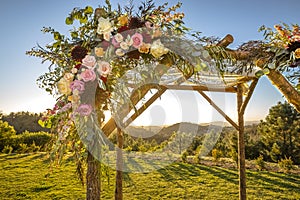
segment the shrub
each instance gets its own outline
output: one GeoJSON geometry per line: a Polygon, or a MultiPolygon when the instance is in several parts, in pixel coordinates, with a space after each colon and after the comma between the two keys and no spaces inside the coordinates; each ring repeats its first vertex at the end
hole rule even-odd
{"type": "Polygon", "coordinates": [[[230,153],[231,158],[236,164],[237,166],[238,164],[238,154],[233,148],[230,153]]]}
{"type": "Polygon", "coordinates": [[[7,145],[3,148],[2,153],[8,154],[11,154],[13,150],[13,147],[7,145]]]}
{"type": "Polygon", "coordinates": [[[27,131],[20,135],[19,142],[22,143],[27,144],[28,146],[33,144],[34,142],[36,146],[44,147],[51,139],[51,134],[50,134],[46,132],[27,132],[27,131]]]}
{"type": "Polygon", "coordinates": [[[22,143],[20,144],[19,145],[19,149],[18,147],[17,152],[23,154],[23,153],[27,153],[29,149],[28,148],[27,144],[22,143]]]}
{"type": "Polygon", "coordinates": [[[22,134],[16,135],[9,138],[1,139],[0,140],[0,151],[4,151],[3,150],[5,146],[10,146],[12,147],[14,151],[21,153],[26,153],[24,152],[26,148],[29,148],[25,151],[32,152],[34,152],[39,151],[45,148],[47,144],[51,140],[52,136],[50,133],[44,132],[35,132],[31,133],[26,131],[22,134]],[[23,146],[26,144],[27,147],[23,146]]]}
{"type": "Polygon", "coordinates": [[[222,156],[222,152],[216,149],[213,149],[212,152],[212,156],[214,160],[215,161],[219,161],[219,160],[222,156]]]}
{"type": "Polygon", "coordinates": [[[28,152],[36,152],[40,151],[41,147],[35,144],[35,142],[33,142],[28,148],[28,152]]]}
{"type": "Polygon", "coordinates": [[[188,162],[187,161],[188,152],[186,151],[182,154],[181,158],[184,163],[188,162]]]}
{"type": "Polygon", "coordinates": [[[292,171],[293,167],[293,160],[292,162],[291,157],[287,158],[285,156],[285,158],[280,160],[278,163],[279,166],[281,170],[283,170],[285,172],[289,173],[291,169],[292,171]]]}
{"type": "Polygon", "coordinates": [[[258,169],[258,170],[262,171],[260,170],[266,169],[265,162],[263,159],[263,155],[259,154],[261,155],[255,160],[256,166],[258,169]]]}

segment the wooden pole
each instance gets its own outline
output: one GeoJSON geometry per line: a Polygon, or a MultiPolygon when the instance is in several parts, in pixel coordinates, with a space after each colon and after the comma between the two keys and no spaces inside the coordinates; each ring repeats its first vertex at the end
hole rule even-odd
{"type": "Polygon", "coordinates": [[[119,128],[117,128],[117,142],[118,144],[116,164],[117,166],[116,177],[115,200],[122,200],[123,198],[123,193],[122,189],[123,189],[122,185],[123,173],[122,168],[123,170],[123,152],[122,154],[123,145],[124,141],[123,134],[122,130],[119,128]]]}
{"type": "Polygon", "coordinates": [[[238,134],[238,159],[239,179],[239,196],[240,200],[246,200],[246,179],[245,160],[245,150],[244,131],[244,114],[241,110],[241,109],[243,105],[243,90],[240,84],[237,87],[238,90],[237,95],[237,99],[238,123],[238,127],[239,125],[238,134]]]}
{"type": "Polygon", "coordinates": [[[88,152],[87,163],[87,164],[86,185],[86,191],[87,189],[86,198],[88,200],[100,200],[100,190],[101,186],[100,177],[100,164],[98,160],[96,160],[90,152],[88,152]]]}

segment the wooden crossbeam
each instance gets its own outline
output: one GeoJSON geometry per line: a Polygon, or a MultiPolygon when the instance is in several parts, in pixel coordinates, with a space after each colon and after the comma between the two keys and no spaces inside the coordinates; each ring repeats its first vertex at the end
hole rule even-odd
{"type": "MultiPolygon", "coordinates": [[[[119,109],[123,112],[122,115],[124,117],[128,115],[130,111],[148,92],[149,91],[158,86],[155,84],[146,84],[148,85],[144,85],[139,88],[135,90],[134,90],[130,98],[131,102],[131,103],[128,102],[127,104],[123,105],[121,109],[119,109]]],[[[117,125],[114,118],[112,116],[109,121],[102,127],[102,130],[106,136],[109,136],[117,127],[117,125]]]]}
{"type": "Polygon", "coordinates": [[[130,118],[128,118],[124,124],[124,127],[126,127],[139,116],[153,103],[168,89],[164,87],[160,87],[160,89],[145,103],[138,109],[135,112],[130,118]]]}
{"type": "Polygon", "coordinates": [[[210,103],[210,105],[216,109],[230,124],[238,130],[239,128],[239,126],[220,108],[202,91],[201,90],[197,90],[204,98],[205,99],[210,103]]]}
{"type": "Polygon", "coordinates": [[[168,88],[166,89],[177,90],[186,90],[203,91],[221,92],[233,93],[235,93],[237,92],[236,88],[232,86],[230,87],[212,87],[197,85],[164,85],[162,86],[168,88]]]}

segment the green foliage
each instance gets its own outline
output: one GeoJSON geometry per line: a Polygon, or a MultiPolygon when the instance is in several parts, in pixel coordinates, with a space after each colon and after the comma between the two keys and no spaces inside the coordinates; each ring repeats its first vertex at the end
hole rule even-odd
{"type": "Polygon", "coordinates": [[[16,131],[17,134],[20,134],[26,131],[33,132],[46,131],[44,132],[49,131],[49,129],[41,127],[38,123],[39,119],[43,116],[41,114],[26,112],[13,112],[7,115],[3,115],[2,119],[7,122],[10,124],[9,125],[13,126],[16,131]]]}
{"type": "Polygon", "coordinates": [[[21,143],[19,145],[19,149],[18,147],[16,151],[18,151],[16,152],[21,154],[28,153],[29,153],[29,150],[27,144],[21,143]]]}
{"type": "Polygon", "coordinates": [[[258,133],[261,134],[261,139],[263,146],[265,159],[269,160],[277,161],[286,157],[291,157],[294,163],[300,163],[300,139],[299,135],[300,129],[300,114],[291,106],[287,102],[283,103],[279,103],[271,108],[270,107],[269,113],[265,120],[260,123],[258,127],[258,133]]]}
{"type": "Polygon", "coordinates": [[[279,167],[285,172],[289,173],[290,171],[291,170],[295,167],[293,167],[293,162],[291,158],[292,157],[286,158],[287,157],[283,158],[278,162],[279,167]]]}
{"type": "Polygon", "coordinates": [[[9,146],[13,148],[13,150],[20,153],[33,152],[37,151],[44,150],[53,137],[50,133],[44,132],[39,132],[31,133],[26,131],[22,134],[17,135],[4,139],[0,140],[0,151],[4,151],[2,150],[6,147],[4,146],[9,146]]]}
{"type": "Polygon", "coordinates": [[[279,147],[276,142],[274,143],[273,144],[270,152],[270,156],[271,158],[274,162],[278,162],[279,161],[281,156],[281,152],[279,147]]]}
{"type": "Polygon", "coordinates": [[[262,171],[260,170],[266,169],[266,165],[264,159],[263,160],[263,155],[259,155],[261,156],[257,157],[256,161],[255,159],[256,166],[258,169],[258,170],[262,171]]]}
{"type": "Polygon", "coordinates": [[[216,149],[213,149],[212,152],[212,156],[214,160],[215,161],[219,161],[219,160],[222,156],[222,152],[216,149]]]}
{"type": "Polygon", "coordinates": [[[184,152],[181,157],[182,161],[182,162],[186,163],[187,162],[187,158],[188,154],[187,151],[184,151],[184,152]]]}
{"type": "Polygon", "coordinates": [[[12,147],[8,145],[7,145],[3,148],[2,153],[9,154],[11,154],[13,150],[13,147],[12,147]]]}
{"type": "Polygon", "coordinates": [[[16,132],[13,126],[9,125],[9,123],[7,122],[3,122],[5,121],[0,120],[0,140],[9,138],[15,135],[16,133],[16,132]]]}

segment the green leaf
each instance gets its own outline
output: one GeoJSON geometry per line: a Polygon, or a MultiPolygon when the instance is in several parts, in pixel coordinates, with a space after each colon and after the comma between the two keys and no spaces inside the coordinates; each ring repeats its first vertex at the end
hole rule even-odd
{"type": "Polygon", "coordinates": [[[74,38],[78,38],[78,33],[76,32],[71,32],[71,37],[74,38]]]}
{"type": "Polygon", "coordinates": [[[67,17],[65,21],[66,24],[68,25],[72,25],[73,23],[73,19],[71,17],[67,17]]]}
{"type": "Polygon", "coordinates": [[[56,41],[53,45],[54,48],[58,48],[60,46],[61,42],[59,40],[57,43],[56,41]]]}
{"type": "Polygon", "coordinates": [[[94,10],[93,9],[92,7],[88,6],[87,6],[84,11],[85,14],[92,14],[94,10]]]}
{"type": "Polygon", "coordinates": [[[264,72],[261,70],[260,70],[256,72],[255,75],[258,79],[259,78],[264,75],[264,72]]]}
{"type": "Polygon", "coordinates": [[[57,40],[61,40],[61,36],[59,32],[55,32],[54,35],[54,39],[57,40]]]}
{"type": "Polygon", "coordinates": [[[88,19],[86,16],[82,16],[84,17],[80,18],[80,23],[83,24],[87,23],[88,19]]]}
{"type": "Polygon", "coordinates": [[[45,128],[45,122],[42,120],[38,120],[38,124],[42,127],[45,128]]]}
{"type": "Polygon", "coordinates": [[[264,68],[263,70],[264,74],[269,74],[270,72],[271,71],[267,68],[264,68]]]}

